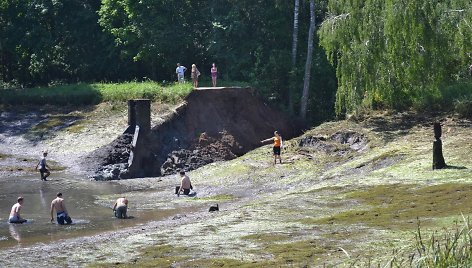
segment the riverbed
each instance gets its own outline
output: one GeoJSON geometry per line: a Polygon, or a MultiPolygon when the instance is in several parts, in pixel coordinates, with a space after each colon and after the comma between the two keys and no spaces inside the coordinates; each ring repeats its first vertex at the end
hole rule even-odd
{"type": "MultiPolygon", "coordinates": [[[[147,192],[137,191],[113,182],[98,182],[63,172],[51,174],[48,181],[40,181],[39,174],[8,177],[0,177],[0,187],[2,191],[0,195],[0,250],[12,247],[26,247],[38,243],[53,243],[59,240],[94,235],[102,232],[121,229],[162,219],[178,212],[182,209],[162,204],[156,199],[173,197],[169,187],[162,187],[161,192],[148,191],[147,196],[151,197],[152,203],[146,203],[142,197],[147,192]],[[73,221],[73,225],[66,225],[62,226],[50,221],[50,204],[58,192],[62,193],[69,213],[73,221]],[[112,207],[116,198],[127,195],[130,200],[130,205],[128,213],[129,219],[118,219],[114,217],[112,207]],[[11,206],[15,204],[18,196],[24,196],[24,202],[20,215],[29,221],[24,224],[11,224],[7,223],[11,206]]],[[[162,184],[162,180],[156,179],[156,184],[162,184]]]]}

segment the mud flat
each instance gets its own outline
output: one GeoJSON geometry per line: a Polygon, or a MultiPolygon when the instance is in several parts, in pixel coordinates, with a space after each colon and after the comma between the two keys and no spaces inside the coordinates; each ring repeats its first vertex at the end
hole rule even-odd
{"type": "MultiPolygon", "coordinates": [[[[315,267],[347,265],[355,261],[357,265],[364,266],[369,263],[386,264],[391,257],[392,248],[398,249],[398,258],[408,258],[414,249],[414,234],[419,216],[425,236],[443,227],[449,227],[471,213],[469,207],[472,190],[472,160],[469,156],[472,145],[469,137],[472,126],[470,121],[446,115],[422,116],[407,113],[403,114],[377,114],[362,119],[325,123],[287,142],[282,154],[284,163],[273,166],[270,145],[263,146],[232,160],[212,163],[189,173],[197,193],[196,198],[176,197],[171,193],[176,180],[175,176],[116,181],[117,192],[93,195],[93,204],[105,208],[116,197],[125,194],[143,222],[129,226],[120,226],[115,219],[104,219],[104,225],[115,227],[92,233],[83,230],[78,237],[70,236],[55,240],[12,245],[0,249],[1,266],[19,265],[58,267],[111,267],[151,266],[158,267],[216,267],[220,266],[275,267],[315,267]],[[444,155],[449,168],[435,171],[431,170],[432,124],[435,120],[443,124],[444,155]],[[218,203],[220,212],[210,213],[208,207],[218,203]],[[123,249],[118,256],[115,252],[118,244],[123,249]],[[13,253],[18,257],[14,260],[7,258],[13,253]]],[[[9,232],[0,236],[0,241],[11,240],[9,232]]],[[[110,182],[87,182],[97,186],[110,182]]]]}

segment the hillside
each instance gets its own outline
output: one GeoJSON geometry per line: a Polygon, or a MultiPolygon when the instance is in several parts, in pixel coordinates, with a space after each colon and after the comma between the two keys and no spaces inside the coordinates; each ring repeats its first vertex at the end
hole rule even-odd
{"type": "MultiPolygon", "coordinates": [[[[126,194],[136,210],[168,211],[171,215],[164,221],[151,221],[147,224],[80,238],[68,239],[54,244],[31,246],[20,252],[15,249],[16,263],[25,264],[38,263],[36,256],[49,256],[47,264],[61,264],[61,256],[68,254],[70,265],[79,266],[92,263],[100,267],[162,266],[185,267],[265,267],[302,266],[317,267],[355,264],[360,267],[379,264],[383,266],[392,258],[392,249],[397,249],[396,258],[406,260],[415,250],[415,233],[419,219],[425,237],[443,227],[451,227],[457,222],[461,225],[462,215],[469,216],[472,190],[472,160],[469,156],[472,142],[469,138],[472,122],[447,115],[422,115],[403,113],[371,115],[362,119],[325,123],[287,142],[283,155],[284,164],[273,166],[270,145],[263,146],[232,160],[210,164],[189,173],[198,194],[195,198],[175,197],[172,193],[175,177],[153,178],[117,181],[129,190],[126,194]],[[432,124],[435,120],[442,122],[444,155],[449,168],[442,170],[431,170],[433,133],[432,124]],[[208,206],[219,203],[220,212],[208,214],[208,206]],[[118,257],[112,249],[118,244],[126,250],[118,257]]],[[[112,202],[117,195],[97,196],[95,204],[100,206],[112,202]]],[[[3,250],[0,254],[5,261],[12,250],[3,250]]]]}

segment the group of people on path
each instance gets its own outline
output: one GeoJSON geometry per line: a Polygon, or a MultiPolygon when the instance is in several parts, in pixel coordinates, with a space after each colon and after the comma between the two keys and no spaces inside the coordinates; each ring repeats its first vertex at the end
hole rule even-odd
{"type": "MultiPolygon", "coordinates": [[[[194,88],[198,88],[198,81],[199,77],[201,74],[196,65],[197,64],[192,64],[191,71],[191,80],[192,78],[194,88]]],[[[180,63],[177,63],[176,73],[177,75],[177,81],[182,84],[185,80],[185,73],[187,69],[185,66],[180,65],[180,63]]],[[[218,70],[215,63],[213,63],[211,69],[210,69],[212,81],[212,86],[216,88],[218,70]]]]}

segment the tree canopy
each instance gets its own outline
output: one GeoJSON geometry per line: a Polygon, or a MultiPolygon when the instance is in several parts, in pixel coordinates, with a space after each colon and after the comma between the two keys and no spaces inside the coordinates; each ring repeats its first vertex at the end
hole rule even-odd
{"type": "Polygon", "coordinates": [[[336,67],[338,86],[336,98],[336,110],[338,114],[355,111],[362,105],[393,108],[405,108],[426,105],[430,99],[439,97],[439,88],[464,76],[471,60],[472,46],[472,10],[470,0],[423,0],[419,1],[375,0],[330,0],[328,9],[329,17],[323,22],[320,32],[321,44],[326,51],[329,59],[336,67]]]}
{"type": "Polygon", "coordinates": [[[209,80],[211,63],[216,62],[220,79],[250,83],[266,97],[288,112],[300,111],[311,122],[318,122],[334,116],[357,111],[362,108],[399,108],[422,107],[441,98],[441,88],[465,78],[472,58],[472,9],[469,0],[427,0],[411,1],[389,0],[322,0],[313,2],[316,34],[312,35],[313,54],[308,53],[305,44],[309,43],[310,2],[306,0],[295,1],[277,0],[138,0],[0,0],[0,79],[2,87],[49,85],[59,83],[141,81],[176,81],[175,70],[177,61],[189,68],[194,62],[209,80]],[[306,76],[307,65],[312,69],[306,76]]]}

